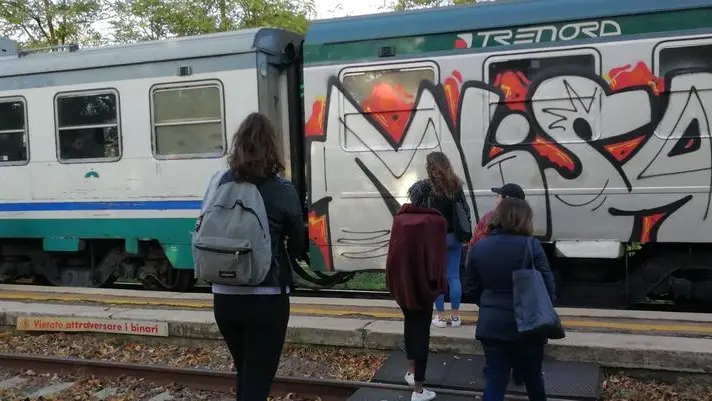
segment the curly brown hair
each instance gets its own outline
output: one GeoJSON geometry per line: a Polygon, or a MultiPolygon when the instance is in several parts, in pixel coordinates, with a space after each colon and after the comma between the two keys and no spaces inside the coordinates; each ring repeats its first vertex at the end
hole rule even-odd
{"type": "Polygon", "coordinates": [[[232,140],[232,149],[229,158],[229,166],[232,170],[235,181],[256,182],[277,174],[285,169],[285,164],[281,156],[277,145],[275,131],[267,117],[259,113],[251,113],[242,122],[232,140]]]}
{"type": "Polygon", "coordinates": [[[516,198],[507,197],[501,200],[495,209],[492,218],[488,224],[487,231],[489,233],[496,229],[499,229],[506,233],[530,236],[533,232],[533,213],[531,207],[527,201],[516,198]]]}
{"type": "Polygon", "coordinates": [[[430,184],[432,185],[435,196],[444,197],[452,200],[463,187],[462,180],[457,176],[453,169],[449,160],[445,154],[441,152],[432,152],[426,156],[426,170],[430,184]]]}

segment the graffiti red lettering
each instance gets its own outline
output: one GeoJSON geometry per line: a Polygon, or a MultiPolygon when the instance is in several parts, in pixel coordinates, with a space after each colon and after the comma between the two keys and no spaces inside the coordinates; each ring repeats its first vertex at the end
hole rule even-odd
{"type": "Polygon", "coordinates": [[[312,211],[308,213],[308,230],[310,239],[319,250],[323,259],[326,271],[332,271],[332,263],[330,258],[329,245],[328,224],[326,215],[317,216],[316,212],[312,211]]]}
{"type": "Polygon", "coordinates": [[[573,172],[575,164],[572,158],[567,155],[564,150],[559,147],[556,143],[549,142],[538,136],[534,140],[532,144],[533,147],[539,155],[547,159],[555,165],[573,172]]]}
{"type": "Polygon", "coordinates": [[[610,153],[618,162],[623,162],[642,144],[646,137],[644,136],[641,136],[622,142],[604,145],[604,149],[610,153]]]}
{"type": "Polygon", "coordinates": [[[512,110],[526,111],[525,101],[527,90],[530,83],[529,79],[520,71],[504,71],[496,76],[494,84],[497,87],[501,89],[505,96],[505,101],[508,107],[512,110]]]}
{"type": "Polygon", "coordinates": [[[459,110],[460,98],[460,87],[463,81],[461,73],[455,69],[450,77],[446,78],[443,88],[451,120],[453,124],[453,128],[457,126],[458,122],[457,114],[459,110]]]}
{"type": "Polygon", "coordinates": [[[392,85],[382,81],[374,86],[371,93],[367,98],[363,100],[361,106],[364,112],[371,115],[382,128],[388,133],[395,143],[401,143],[408,123],[411,117],[414,105],[413,100],[413,95],[404,90],[400,84],[392,85]]]}
{"type": "Polygon", "coordinates": [[[317,137],[325,135],[324,134],[325,102],[324,97],[318,97],[316,101],[313,102],[311,115],[305,125],[305,133],[307,137],[317,137]]]}
{"type": "Polygon", "coordinates": [[[496,146],[491,146],[488,155],[491,158],[493,158],[502,153],[504,150],[503,148],[496,146]]]}
{"type": "Polygon", "coordinates": [[[630,64],[611,69],[604,77],[614,91],[644,85],[649,85],[657,96],[664,91],[664,79],[655,76],[644,62],[640,61],[634,67],[630,64]]]}

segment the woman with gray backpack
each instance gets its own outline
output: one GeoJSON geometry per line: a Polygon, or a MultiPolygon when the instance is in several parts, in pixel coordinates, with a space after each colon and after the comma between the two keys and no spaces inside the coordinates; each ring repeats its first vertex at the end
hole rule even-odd
{"type": "Polygon", "coordinates": [[[228,169],[217,172],[210,180],[192,239],[192,246],[196,277],[212,284],[215,320],[233,358],[237,374],[237,401],[267,400],[277,370],[285,338],[290,312],[289,292],[292,285],[291,259],[302,256],[306,236],[301,204],[296,190],[292,183],[278,175],[285,169],[276,141],[274,129],[266,117],[258,113],[251,113],[242,123],[233,137],[228,169]]]}

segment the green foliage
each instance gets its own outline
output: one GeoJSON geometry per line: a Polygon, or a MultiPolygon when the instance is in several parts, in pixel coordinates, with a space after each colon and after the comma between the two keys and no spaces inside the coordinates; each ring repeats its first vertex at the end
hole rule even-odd
{"type": "Polygon", "coordinates": [[[115,15],[111,22],[115,42],[120,42],[157,39],[172,36],[184,36],[257,27],[264,26],[278,27],[297,32],[305,32],[309,22],[309,17],[314,14],[314,0],[115,0],[113,4],[115,15]]]}
{"type": "Polygon", "coordinates": [[[20,41],[23,47],[42,47],[76,43],[84,45],[95,45],[109,41],[119,43],[158,39],[174,36],[184,36],[265,26],[277,27],[297,32],[304,33],[315,14],[314,0],[0,0],[0,36],[6,36],[20,41]],[[99,24],[104,26],[102,34],[96,30],[99,24]]]}
{"type": "Polygon", "coordinates": [[[14,38],[21,39],[25,47],[39,47],[61,45],[72,43],[89,44],[97,44],[100,40],[100,35],[92,26],[104,17],[104,2],[100,0],[0,0],[0,36],[8,36],[14,38]]]}

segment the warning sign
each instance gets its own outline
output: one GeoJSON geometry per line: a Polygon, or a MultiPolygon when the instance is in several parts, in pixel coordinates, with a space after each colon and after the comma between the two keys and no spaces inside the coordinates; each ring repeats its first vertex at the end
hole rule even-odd
{"type": "Polygon", "coordinates": [[[69,317],[32,316],[21,316],[17,318],[16,327],[17,331],[46,331],[69,332],[92,332],[166,337],[168,336],[168,325],[164,322],[139,321],[93,318],[69,317]]]}

